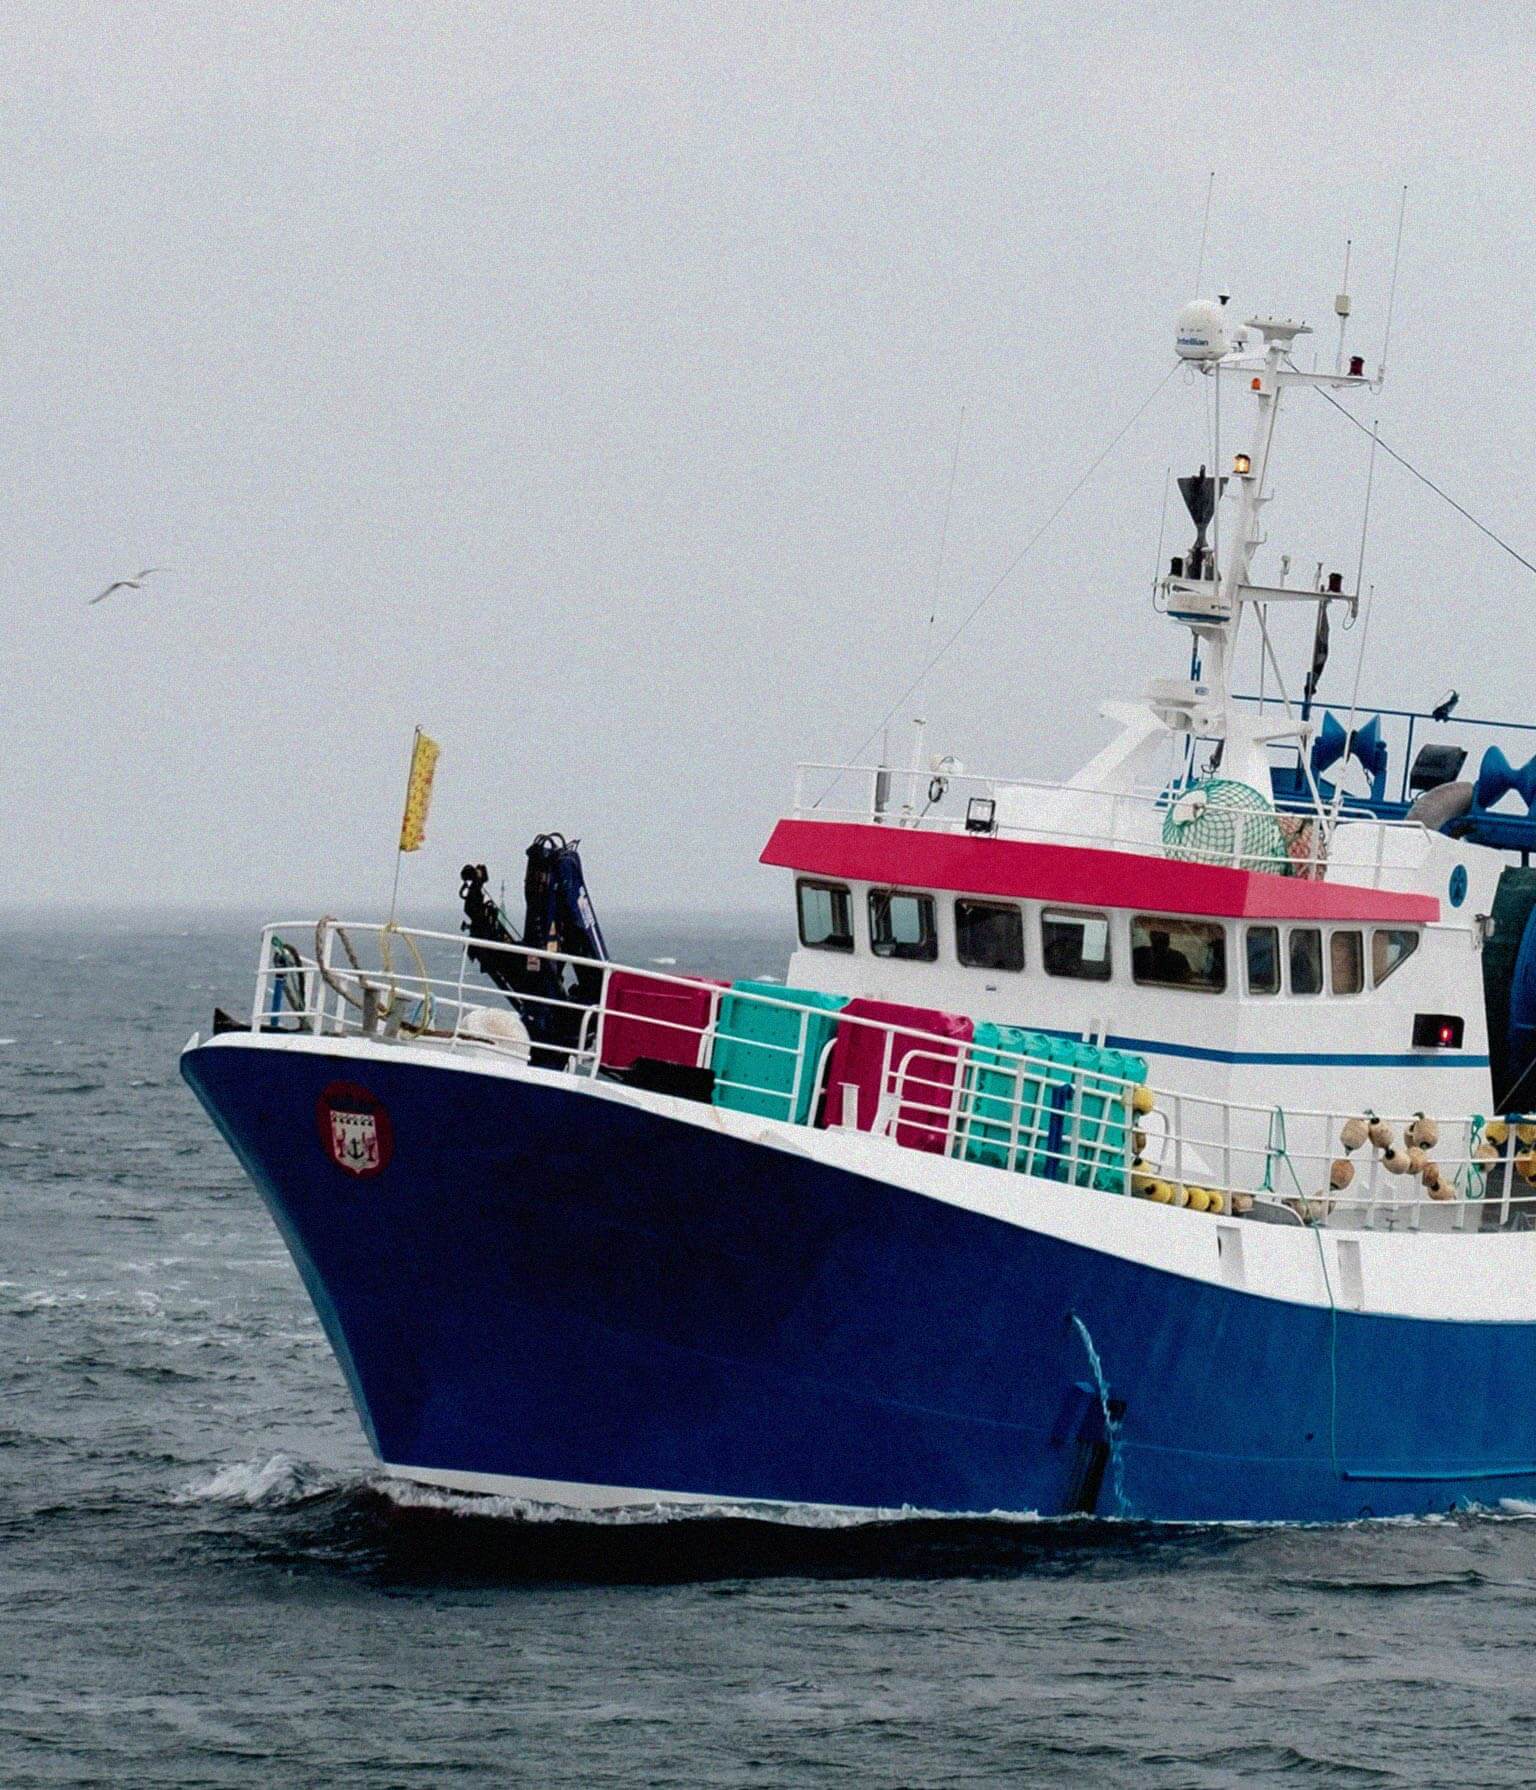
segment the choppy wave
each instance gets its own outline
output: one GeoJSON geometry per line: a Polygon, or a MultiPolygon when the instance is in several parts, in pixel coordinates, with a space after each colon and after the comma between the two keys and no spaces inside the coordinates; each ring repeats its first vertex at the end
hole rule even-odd
{"type": "Polygon", "coordinates": [[[216,1469],[208,1479],[186,1486],[172,1496],[174,1504],[217,1504],[258,1508],[284,1508],[299,1505],[341,1489],[347,1483],[287,1454],[279,1452],[263,1459],[252,1459],[231,1463],[216,1469]]]}
{"type": "MultiPolygon", "coordinates": [[[[501,1779],[514,1744],[529,1782],[690,1783],[748,1774],[773,1783],[1066,1781],[1183,1790],[1195,1783],[1528,1783],[1528,1663],[1536,1638],[1528,1554],[1536,1501],[1505,1500],[1490,1511],[1334,1525],[1155,1525],[1126,1520],[760,1506],[733,1501],[586,1511],[385,1479],[365,1450],[342,1378],[266,1214],[171,1066],[202,1007],[248,986],[249,935],[192,949],[153,941],[105,995],[95,966],[73,979],[47,940],[17,967],[9,936],[0,1025],[26,1023],[25,1051],[1,1051],[0,1385],[0,1544],[6,1563],[0,1653],[25,1667],[0,1681],[0,1779],[234,1785],[302,1770],[327,1783],[501,1779]],[[273,1676],[291,1661],[315,1666],[285,1683],[273,1676]]],[[[632,961],[675,952],[707,974],[784,969],[765,942],[665,932],[622,951],[632,961]]]]}

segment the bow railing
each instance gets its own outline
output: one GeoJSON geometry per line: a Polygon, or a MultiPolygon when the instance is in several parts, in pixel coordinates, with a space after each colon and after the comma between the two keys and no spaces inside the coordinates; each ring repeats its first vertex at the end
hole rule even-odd
{"type": "Polygon", "coordinates": [[[395,1047],[463,1054],[752,1110],[792,1127],[864,1132],[919,1152],[1108,1195],[1129,1195],[1198,1212],[1342,1229],[1483,1230],[1536,1225],[1536,1116],[1394,1116],[1224,1100],[1130,1080],[1099,1066],[924,1032],[913,1022],[807,1006],[792,991],[730,988],[685,975],[420,929],[326,920],[265,928],[250,1023],[255,1032],[367,1038],[395,1047]],[[647,1080],[634,1062],[615,1067],[616,1028],[639,1025],[663,1062],[692,1080],[647,1080]],[[687,1021],[625,1008],[614,992],[636,986],[688,993],[698,1009],[687,1021]],[[504,970],[521,964],[528,990],[510,997],[484,975],[486,954],[504,970]],[[859,1069],[849,1079],[836,1044],[852,1030],[860,1033],[859,1069]],[[562,979],[555,994],[535,989],[534,973],[562,979]],[[777,1016],[777,1026],[745,1024],[741,1012],[777,1016]],[[589,1000],[572,994],[577,971],[587,974],[589,1000]],[[732,1030],[721,1023],[725,998],[732,1002],[732,1030]]]}

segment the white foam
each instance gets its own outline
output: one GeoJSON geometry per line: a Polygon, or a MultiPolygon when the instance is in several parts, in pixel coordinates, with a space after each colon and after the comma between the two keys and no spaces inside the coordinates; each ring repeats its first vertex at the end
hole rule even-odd
{"type": "Polygon", "coordinates": [[[185,1488],[173,1497],[177,1504],[211,1503],[241,1505],[252,1507],[297,1504],[330,1489],[316,1474],[285,1453],[277,1453],[262,1461],[251,1460],[229,1464],[219,1469],[206,1481],[185,1488]]]}
{"type": "MultiPolygon", "coordinates": [[[[10,1302],[9,1309],[18,1314],[52,1310],[68,1305],[77,1305],[87,1302],[89,1295],[79,1291],[57,1292],[47,1289],[38,1289],[21,1294],[10,1302]]],[[[17,1283],[3,1283],[8,1290],[17,1283]]]]}
{"type": "Polygon", "coordinates": [[[379,1478],[370,1483],[402,1509],[439,1511],[453,1515],[543,1523],[578,1523],[606,1526],[660,1525],[702,1521],[747,1521],[810,1529],[837,1530],[904,1521],[987,1521],[1032,1524],[1046,1520],[1031,1512],[979,1512],[960,1515],[909,1506],[854,1510],[820,1505],[730,1501],[655,1502],[591,1509],[501,1495],[457,1492],[392,1476],[379,1478]]]}

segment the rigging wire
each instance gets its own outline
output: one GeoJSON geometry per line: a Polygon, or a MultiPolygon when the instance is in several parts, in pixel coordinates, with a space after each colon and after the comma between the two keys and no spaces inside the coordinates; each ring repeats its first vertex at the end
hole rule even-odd
{"type": "Polygon", "coordinates": [[[1152,600],[1155,606],[1163,565],[1163,553],[1166,530],[1168,503],[1171,487],[1172,473],[1171,464],[1165,469],[1165,484],[1160,513],[1159,529],[1153,576],[1151,584],[1152,600]]]}
{"type": "Polygon", "coordinates": [[[1373,435],[1380,449],[1429,489],[1506,553],[1529,571],[1536,573],[1536,563],[1520,552],[1479,519],[1434,481],[1377,435],[1328,392],[1320,387],[1314,387],[1322,398],[1363,433],[1373,435]]]}
{"type": "MultiPolygon", "coordinates": [[[[918,674],[891,705],[853,754],[849,764],[856,764],[876,738],[992,600],[1088,481],[1155,401],[1178,368],[1185,363],[1175,360],[1140,404],[1030,536],[1027,541],[926,662],[918,674]]],[[[835,775],[812,804],[813,808],[821,806],[839,780],[835,775]]]]}

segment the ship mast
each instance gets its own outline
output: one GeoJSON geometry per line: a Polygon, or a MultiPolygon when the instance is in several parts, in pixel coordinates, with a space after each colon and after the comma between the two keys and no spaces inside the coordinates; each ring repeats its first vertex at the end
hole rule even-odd
{"type": "Polygon", "coordinates": [[[1205,528],[1219,505],[1229,478],[1218,473],[1178,481],[1198,533],[1189,555],[1174,556],[1160,586],[1168,616],[1190,628],[1195,640],[1200,675],[1186,680],[1155,680],[1147,697],[1161,719],[1174,730],[1220,742],[1223,776],[1268,788],[1267,747],[1274,740],[1294,739],[1304,755],[1313,727],[1286,701],[1283,721],[1239,710],[1232,694],[1232,669],[1246,609],[1255,609],[1276,679],[1281,675],[1269,644],[1265,618],[1270,603],[1347,604],[1355,610],[1361,593],[1343,590],[1342,575],[1317,572],[1311,588],[1253,582],[1254,553],[1264,540],[1260,512],[1270,496],[1271,461],[1281,400],[1289,386],[1317,385],[1335,389],[1373,385],[1357,356],[1342,370],[1306,373],[1292,364],[1291,353],[1296,337],[1311,333],[1306,323],[1278,317],[1256,317],[1229,335],[1224,302],[1194,301],[1179,317],[1177,353],[1208,377],[1243,381],[1256,403],[1249,448],[1234,455],[1230,476],[1237,486],[1237,514],[1219,555],[1205,543],[1205,528]]]}

